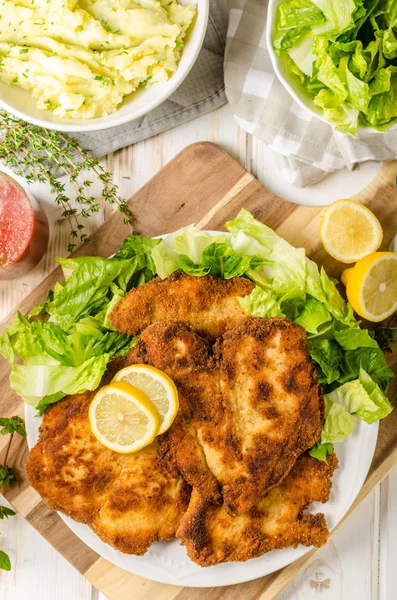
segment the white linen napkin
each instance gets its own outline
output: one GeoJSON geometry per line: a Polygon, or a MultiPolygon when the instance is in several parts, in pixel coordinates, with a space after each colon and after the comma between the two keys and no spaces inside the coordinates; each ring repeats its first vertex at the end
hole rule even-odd
{"type": "Polygon", "coordinates": [[[334,131],[330,125],[314,117],[295,102],[275,75],[266,44],[266,25],[268,0],[230,0],[230,14],[225,57],[225,78],[226,94],[233,110],[236,122],[246,131],[263,140],[274,152],[281,173],[289,183],[299,186],[304,186],[315,182],[330,172],[346,167],[351,170],[366,161],[387,161],[397,157],[397,136],[395,131],[378,132],[368,129],[361,129],[356,139],[334,131]]]}

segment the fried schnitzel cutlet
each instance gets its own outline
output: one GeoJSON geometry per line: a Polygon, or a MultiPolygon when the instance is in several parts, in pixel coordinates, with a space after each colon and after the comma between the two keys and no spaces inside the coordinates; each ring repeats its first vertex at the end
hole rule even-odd
{"type": "Polygon", "coordinates": [[[247,318],[217,341],[214,355],[206,341],[181,324],[157,322],[145,329],[127,360],[147,363],[165,371],[175,382],[180,397],[181,409],[179,418],[160,441],[160,456],[173,459],[184,478],[207,500],[216,500],[218,495],[214,491],[214,479],[218,482],[226,509],[231,513],[242,514],[250,509],[261,495],[282,481],[292,467],[298,456],[315,443],[321,432],[323,416],[323,398],[317,383],[316,373],[307,350],[305,332],[301,327],[284,319],[247,318]]]}
{"type": "Polygon", "coordinates": [[[178,273],[174,273],[165,280],[158,278],[130,291],[117,305],[110,315],[110,323],[115,329],[130,335],[135,335],[141,332],[148,326],[157,321],[166,321],[179,322],[189,326],[197,333],[205,338],[213,341],[227,330],[233,327],[246,316],[237,299],[248,295],[255,287],[253,283],[247,279],[239,278],[224,280],[210,276],[198,277],[178,273]]]}
{"type": "Polygon", "coordinates": [[[50,507],[90,526],[101,539],[124,553],[144,554],[152,542],[180,536],[192,560],[203,566],[234,560],[244,561],[274,549],[301,544],[318,546],[325,542],[328,533],[323,515],[302,515],[311,501],[328,499],[333,471],[338,464],[333,454],[326,465],[304,453],[320,436],[324,410],[324,401],[306,345],[306,334],[300,326],[281,318],[262,319],[246,317],[237,298],[249,294],[254,286],[248,280],[237,278],[228,281],[175,274],[163,281],[157,279],[128,293],[110,315],[112,325],[128,334],[141,334],[126,358],[112,360],[100,385],[108,383],[119,369],[134,363],[150,364],[166,372],[177,385],[180,405],[176,418],[170,429],[149,446],[135,454],[121,455],[107,449],[96,440],[90,429],[88,410],[96,391],[68,397],[49,408],[44,416],[38,444],[30,452],[26,468],[29,481],[50,507]]]}
{"type": "Polygon", "coordinates": [[[258,557],[272,550],[303,545],[320,547],[327,541],[328,531],[324,514],[303,514],[311,503],[317,501],[324,503],[329,499],[332,483],[331,479],[334,471],[337,467],[337,459],[334,453],[328,456],[328,463],[322,462],[306,453],[300,456],[283,482],[257,501],[256,505],[246,513],[239,516],[231,516],[223,506],[218,506],[200,497],[197,491],[193,491],[189,507],[182,519],[177,534],[192,560],[203,567],[231,561],[244,561],[258,557]]]}
{"type": "Polygon", "coordinates": [[[317,381],[317,375],[307,348],[306,333],[303,328],[285,319],[277,318],[247,318],[217,341],[215,351],[220,370],[220,383],[223,402],[232,411],[234,430],[239,441],[244,464],[236,468],[240,475],[233,486],[225,482],[223,488],[224,501],[231,512],[240,514],[252,507],[258,497],[274,486],[280,483],[289,472],[299,455],[316,443],[321,433],[324,411],[324,399],[317,381]]]}
{"type": "MultiPolygon", "coordinates": [[[[26,466],[27,477],[31,485],[41,496],[48,506],[90,526],[102,540],[123,552],[142,555],[154,541],[173,539],[181,517],[187,508],[190,496],[190,487],[176,472],[164,467],[158,459],[157,441],[136,454],[122,455],[107,449],[97,441],[91,432],[88,416],[88,409],[95,392],[87,392],[79,395],[70,396],[49,408],[44,415],[38,443],[30,452],[26,466]]],[[[108,383],[117,370],[125,365],[124,361],[114,360],[102,384],[108,383]]]]}

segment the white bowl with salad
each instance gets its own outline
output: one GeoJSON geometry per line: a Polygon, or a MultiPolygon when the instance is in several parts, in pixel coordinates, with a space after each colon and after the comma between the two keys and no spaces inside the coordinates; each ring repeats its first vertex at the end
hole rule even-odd
{"type": "Polygon", "coordinates": [[[330,124],[338,131],[355,137],[360,129],[365,127],[379,131],[384,131],[397,123],[397,68],[394,63],[397,56],[397,39],[392,28],[397,16],[397,3],[390,1],[377,8],[375,2],[346,0],[269,0],[267,28],[267,46],[276,75],[295,101],[314,116],[330,124]]]}

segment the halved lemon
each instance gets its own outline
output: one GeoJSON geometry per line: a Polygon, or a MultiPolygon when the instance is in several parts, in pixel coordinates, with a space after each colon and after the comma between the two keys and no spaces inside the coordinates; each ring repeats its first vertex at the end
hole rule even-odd
{"type": "Polygon", "coordinates": [[[145,394],[140,390],[125,382],[113,382],[98,391],[91,403],[89,410],[89,418],[92,432],[98,440],[107,448],[119,453],[130,453],[135,452],[150,444],[158,433],[160,423],[160,419],[156,409],[145,394]]]}
{"type": "Polygon", "coordinates": [[[135,364],[127,367],[119,371],[115,376],[113,381],[124,381],[132,385],[142,391],[150,400],[158,411],[160,418],[160,426],[158,434],[164,433],[171,425],[177,413],[179,405],[178,394],[175,384],[167,374],[160,370],[152,366],[143,364],[135,364]]]}
{"type": "Polygon", "coordinates": [[[320,226],[320,237],[327,252],[334,258],[344,263],[352,263],[377,250],[382,242],[383,236],[382,228],[376,216],[366,207],[354,201],[341,199],[328,206],[323,213],[320,226]]]}
{"type": "Polygon", "coordinates": [[[397,252],[375,252],[363,258],[353,267],[344,271],[342,275],[342,281],[346,286],[347,297],[354,310],[362,317],[373,322],[378,322],[391,316],[397,309],[397,252]]]}

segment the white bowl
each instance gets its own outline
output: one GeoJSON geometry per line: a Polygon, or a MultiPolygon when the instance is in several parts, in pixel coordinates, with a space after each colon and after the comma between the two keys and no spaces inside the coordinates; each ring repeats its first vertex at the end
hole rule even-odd
{"type": "MultiPolygon", "coordinates": [[[[272,65],[275,72],[278,78],[284,87],[299,106],[309,112],[314,117],[333,126],[324,116],[322,110],[314,104],[312,96],[297,82],[295,77],[288,71],[283,56],[277,56],[274,50],[272,41],[274,32],[278,6],[282,0],[269,0],[266,29],[266,42],[272,65]]],[[[364,131],[375,132],[381,134],[376,128],[359,126],[357,132],[364,131]]],[[[397,130],[397,124],[390,127],[387,131],[393,130],[397,130]]]]}
{"type": "Polygon", "coordinates": [[[299,85],[294,77],[288,70],[282,56],[277,56],[274,50],[272,41],[276,22],[277,9],[282,0],[269,0],[266,30],[266,41],[268,50],[273,68],[278,78],[285,88],[296,102],[304,109],[311,113],[315,117],[325,122],[329,123],[324,117],[321,109],[314,104],[313,99],[303,87],[299,85]]]}
{"type": "Polygon", "coordinates": [[[126,97],[118,110],[109,115],[92,119],[67,119],[54,116],[51,111],[37,109],[35,99],[27,92],[16,86],[10,86],[0,81],[0,107],[26,121],[45,128],[66,132],[84,132],[100,130],[114,127],[143,116],[166,100],[181,84],[192,68],[202,47],[207,27],[209,12],[209,0],[180,0],[182,4],[198,4],[197,17],[190,31],[177,69],[167,82],[155,84],[142,88],[126,97]]]}

